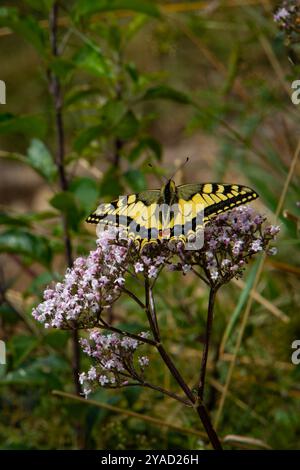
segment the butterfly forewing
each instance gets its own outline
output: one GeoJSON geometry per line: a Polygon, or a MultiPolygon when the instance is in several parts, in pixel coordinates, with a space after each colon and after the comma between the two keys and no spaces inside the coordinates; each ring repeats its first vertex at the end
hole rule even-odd
{"type": "Polygon", "coordinates": [[[179,203],[186,201],[191,201],[196,204],[203,205],[204,211],[204,222],[206,222],[215,215],[233,208],[239,205],[245,204],[258,197],[257,193],[250,188],[246,186],[232,184],[212,183],[206,183],[202,184],[190,184],[182,185],[177,188],[179,203]]]}
{"type": "Polygon", "coordinates": [[[151,190],[127,196],[122,196],[117,200],[113,201],[109,204],[100,204],[96,210],[85,220],[90,223],[108,225],[121,226],[130,232],[137,232],[140,238],[148,238],[148,234],[150,234],[151,229],[156,230],[159,222],[157,212],[160,190],[151,190]]]}

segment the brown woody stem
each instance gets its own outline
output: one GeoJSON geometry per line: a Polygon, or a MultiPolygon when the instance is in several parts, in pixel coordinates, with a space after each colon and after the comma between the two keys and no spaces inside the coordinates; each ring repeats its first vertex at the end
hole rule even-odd
{"type": "Polygon", "coordinates": [[[217,289],[213,287],[210,288],[207,316],[206,327],[205,340],[201,363],[200,375],[198,389],[198,397],[203,400],[206,372],[207,362],[210,342],[212,327],[213,320],[214,306],[217,289]]]}
{"type": "Polygon", "coordinates": [[[160,340],[159,333],[156,328],[156,324],[155,323],[157,320],[154,301],[149,280],[145,279],[146,312],[152,333],[157,342],[156,347],[160,355],[173,377],[181,388],[195,409],[204,427],[212,445],[215,450],[222,450],[222,446],[212,424],[207,410],[201,398],[195,396],[190,388],[185,381],[162,344],[160,340]]]}
{"type": "MultiPolygon", "coordinates": [[[[57,76],[51,71],[48,72],[49,82],[49,89],[53,99],[55,115],[55,122],[57,141],[57,148],[55,161],[58,171],[60,187],[62,191],[68,190],[68,182],[65,170],[65,137],[62,111],[63,105],[63,100],[60,82],[57,76]]],[[[79,382],[80,362],[80,352],[78,338],[79,340],[78,330],[74,329],[72,332],[72,368],[74,385],[77,394],[80,395],[81,391],[81,387],[79,382]]],[[[52,55],[55,57],[59,57],[57,31],[57,26],[59,6],[57,0],[53,5],[49,17],[49,30],[52,55]]],[[[62,219],[64,238],[66,261],[69,268],[73,265],[72,245],[66,216],[63,214],[62,219]]]]}

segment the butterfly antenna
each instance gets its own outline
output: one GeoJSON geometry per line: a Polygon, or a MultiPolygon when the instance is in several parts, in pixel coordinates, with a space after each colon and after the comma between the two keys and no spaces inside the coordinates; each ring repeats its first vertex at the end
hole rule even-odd
{"type": "Polygon", "coordinates": [[[160,183],[162,183],[161,180],[162,177],[167,183],[168,179],[165,175],[158,175],[154,166],[149,162],[148,165],[152,170],[153,174],[160,180],[160,183]]]}
{"type": "Polygon", "coordinates": [[[177,173],[178,172],[188,163],[189,159],[189,157],[187,157],[185,161],[180,164],[169,179],[170,180],[172,180],[177,173]]]}

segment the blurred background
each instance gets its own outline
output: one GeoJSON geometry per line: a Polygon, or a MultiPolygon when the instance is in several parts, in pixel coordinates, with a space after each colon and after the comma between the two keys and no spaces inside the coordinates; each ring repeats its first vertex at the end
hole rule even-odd
{"type": "MultiPolygon", "coordinates": [[[[256,289],[252,291],[257,265],[248,266],[243,281],[234,281],[220,290],[217,302],[208,375],[207,401],[212,417],[219,416],[218,430],[227,448],[262,448],[285,449],[299,448],[300,426],[300,367],[291,363],[292,342],[300,337],[299,298],[299,223],[300,209],[298,149],[299,127],[299,109],[291,100],[291,83],[299,78],[298,51],[299,14],[289,13],[284,26],[272,18],[280,2],[265,0],[155,1],[91,1],[13,0],[0,3],[0,79],[6,83],[6,104],[0,104],[0,338],[6,342],[7,364],[0,366],[0,444],[2,449],[207,449],[205,437],[193,414],[171,400],[147,390],[128,389],[118,391],[100,390],[92,396],[100,406],[84,404],[52,394],[54,389],[74,393],[72,373],[73,341],[68,332],[46,331],[32,319],[31,310],[42,298],[44,288],[53,280],[59,279],[72,259],[95,247],[95,228],[86,226],[84,219],[100,200],[110,200],[118,195],[161,186],[163,175],[169,176],[189,156],[189,163],[175,175],[177,183],[214,181],[250,185],[261,197],[254,205],[274,223],[277,217],[282,230],[277,242],[278,254],[266,261],[256,289]],[[247,302],[252,299],[251,310],[228,389],[224,389],[247,302]],[[140,418],[127,416],[128,409],[140,413],[140,418]],[[161,421],[159,426],[146,418],[153,417],[161,421]],[[105,409],[106,403],[116,407],[115,411],[105,409]]],[[[191,384],[197,375],[203,339],[208,291],[196,278],[169,272],[156,286],[159,317],[169,349],[191,384]]],[[[133,303],[121,298],[111,315],[111,321],[133,331],[145,329],[147,320],[140,317],[133,303]]],[[[152,351],[150,373],[153,380],[175,390],[176,386],[152,351]]],[[[88,358],[81,358],[82,371],[88,367],[88,358]]]]}

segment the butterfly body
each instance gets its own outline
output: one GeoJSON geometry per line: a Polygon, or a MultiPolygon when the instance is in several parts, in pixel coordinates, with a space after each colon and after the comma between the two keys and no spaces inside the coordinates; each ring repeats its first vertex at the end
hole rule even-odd
{"type": "Polygon", "coordinates": [[[171,178],[161,189],[160,199],[160,203],[163,203],[171,205],[177,202],[178,201],[177,188],[175,183],[171,178]]]}
{"type": "Polygon", "coordinates": [[[185,239],[187,234],[194,233],[217,214],[231,209],[239,205],[245,204],[257,198],[257,193],[247,186],[218,183],[186,184],[177,186],[171,178],[161,189],[143,191],[139,193],[121,197],[108,204],[100,204],[96,210],[85,220],[90,223],[120,227],[126,230],[128,235],[143,244],[163,238],[171,238],[181,236],[177,234],[184,234],[185,239]],[[199,220],[200,212],[202,216],[199,220]]]}

